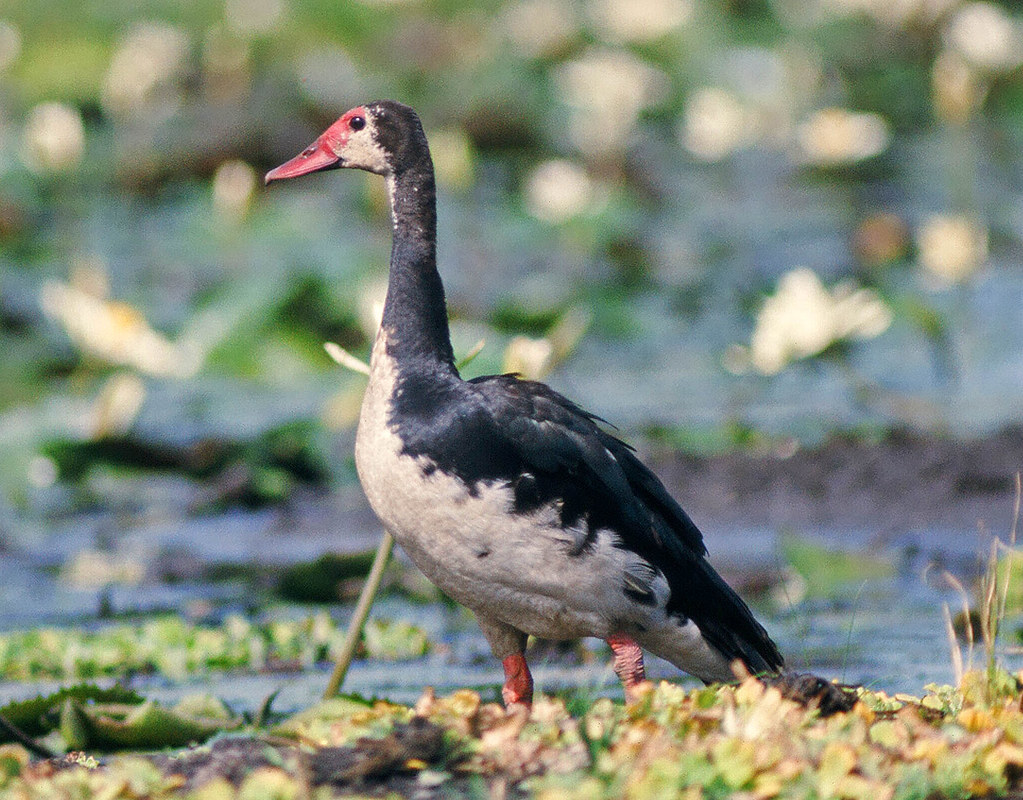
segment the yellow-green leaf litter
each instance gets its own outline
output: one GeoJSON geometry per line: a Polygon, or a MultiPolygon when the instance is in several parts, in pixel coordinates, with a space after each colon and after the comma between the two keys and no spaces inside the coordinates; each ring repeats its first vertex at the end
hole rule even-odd
{"type": "Polygon", "coordinates": [[[573,714],[580,701],[540,696],[529,713],[482,702],[478,693],[466,689],[438,699],[428,690],[415,706],[339,698],[303,711],[274,728],[168,755],[93,758],[89,753],[76,753],[60,762],[33,762],[17,744],[0,747],[0,797],[22,800],[47,797],[158,798],[184,797],[223,800],[351,796],[446,797],[528,796],[551,800],[690,798],[848,798],[852,800],[901,800],[1003,796],[1023,789],[1023,714],[1019,680],[1009,675],[996,682],[979,673],[967,675],[961,688],[930,686],[918,698],[861,689],[853,710],[824,717],[752,678],[739,685],[687,689],[668,683],[648,684],[632,705],[601,698],[573,714]],[[228,746],[258,751],[257,766],[243,775],[196,770],[228,746]],[[429,753],[415,751],[423,736],[405,735],[417,725],[435,733],[429,753]]]}

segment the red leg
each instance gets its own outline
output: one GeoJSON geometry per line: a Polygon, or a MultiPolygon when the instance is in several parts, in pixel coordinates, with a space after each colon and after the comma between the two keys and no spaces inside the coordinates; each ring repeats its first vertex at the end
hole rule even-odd
{"type": "Polygon", "coordinates": [[[642,648],[631,638],[622,634],[614,634],[606,640],[612,649],[614,656],[614,669],[624,686],[627,699],[632,699],[632,695],[636,687],[645,681],[642,648]]]}
{"type": "Polygon", "coordinates": [[[505,675],[505,681],[502,691],[503,699],[506,707],[519,704],[529,707],[532,701],[533,689],[533,680],[524,656],[521,652],[504,658],[502,663],[505,675]]]}

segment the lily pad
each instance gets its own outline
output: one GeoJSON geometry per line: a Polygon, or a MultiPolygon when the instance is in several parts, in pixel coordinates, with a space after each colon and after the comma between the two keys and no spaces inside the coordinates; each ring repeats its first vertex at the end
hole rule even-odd
{"type": "Polygon", "coordinates": [[[0,713],[26,736],[39,737],[58,730],[66,749],[79,750],[149,749],[179,746],[204,741],[214,734],[239,728],[243,723],[242,717],[234,714],[219,700],[208,695],[188,695],[172,708],[166,708],[133,692],[117,687],[107,690],[88,685],[64,689],[47,696],[5,706],[0,713]]]}
{"type": "Polygon", "coordinates": [[[103,749],[149,749],[184,746],[194,742],[202,742],[219,732],[237,730],[243,723],[242,717],[234,715],[220,702],[207,696],[199,698],[186,698],[173,708],[165,708],[150,700],[139,705],[105,704],[78,707],[88,741],[79,746],[103,749]]]}
{"type": "MultiPolygon", "coordinates": [[[[40,736],[54,728],[53,712],[62,707],[65,701],[72,700],[79,704],[85,704],[90,702],[103,703],[118,703],[128,705],[140,704],[144,702],[144,698],[133,691],[117,686],[105,690],[93,684],[80,684],[76,686],[63,688],[48,695],[41,695],[28,700],[9,703],[0,709],[0,714],[22,732],[30,736],[40,736]]],[[[0,731],[0,743],[13,740],[0,731]]]]}

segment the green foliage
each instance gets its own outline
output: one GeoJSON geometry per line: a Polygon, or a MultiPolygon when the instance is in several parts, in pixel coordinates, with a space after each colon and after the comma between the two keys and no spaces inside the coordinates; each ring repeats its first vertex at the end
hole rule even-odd
{"type": "Polygon", "coordinates": [[[430,648],[430,641],[424,632],[415,625],[404,620],[393,621],[379,618],[372,618],[367,623],[363,631],[363,646],[367,657],[380,660],[397,661],[416,659],[426,654],[430,648]]]}
{"type": "MultiPolygon", "coordinates": [[[[339,651],[345,634],[326,613],[295,620],[278,619],[258,624],[237,615],[229,616],[221,626],[194,625],[176,616],[160,617],[137,625],[119,624],[86,631],[76,628],[45,628],[0,634],[0,677],[9,680],[36,680],[42,678],[75,679],[154,673],[178,680],[216,670],[262,670],[279,665],[311,665],[325,661],[339,651]]],[[[399,660],[417,657],[426,651],[430,643],[423,632],[410,624],[376,621],[371,657],[399,660]]]]}
{"type": "Polygon", "coordinates": [[[202,742],[217,733],[238,728],[242,723],[241,718],[232,714],[221,702],[207,696],[186,697],[172,708],[164,708],[150,700],[137,705],[109,704],[82,705],[69,697],[61,707],[58,729],[68,749],[119,750],[150,749],[169,747],[182,747],[191,743],[202,742]]]}
{"type": "Polygon", "coordinates": [[[290,566],[283,571],[278,584],[278,592],[283,599],[305,603],[337,603],[340,597],[339,589],[342,582],[356,578],[363,578],[368,574],[374,558],[374,550],[361,553],[349,554],[324,554],[314,561],[290,566]]]}
{"type": "MultiPolygon", "coordinates": [[[[805,18],[791,2],[666,3],[640,17],[550,6],[558,25],[532,28],[518,16],[530,6],[513,0],[387,5],[301,0],[246,13],[244,2],[143,2],[112,10],[101,4],[60,0],[44,4],[8,3],[4,13],[0,114],[11,129],[0,147],[0,347],[7,355],[0,413],[70,397],[79,402],[55,430],[36,430],[0,473],[0,491],[22,507],[32,500],[26,466],[47,439],[69,482],[112,453],[76,444],[90,400],[112,365],[39,309],[43,283],[95,274],[90,288],[137,314],[164,339],[198,351],[198,373],[146,379],[145,412],[170,384],[176,401],[139,435],[172,439],[198,416],[213,439],[257,403],[243,392],[279,393],[275,409],[303,397],[307,419],[331,404],[332,384],[320,346],[326,338],[354,351],[371,340],[369,284],[383,278],[387,248],[386,197],[378,178],[322,181],[261,191],[258,175],[313,137],[348,104],[388,95],[416,105],[434,142],[441,202],[441,251],[455,319],[474,330],[539,335],[573,302],[592,310],[595,335],[622,341],[667,372],[681,362],[644,354],[691,348],[729,397],[719,414],[761,420],[747,411],[765,400],[783,408],[792,394],[748,392],[720,368],[722,351],[747,333],[763,292],[796,256],[837,279],[855,262],[859,224],[881,213],[897,218],[903,239],[884,269],[854,276],[881,289],[905,338],[863,368],[867,380],[903,374],[886,366],[905,347],[911,366],[921,346],[948,363],[933,376],[909,370],[910,392],[929,399],[953,370],[962,327],[944,299],[914,275],[913,225],[935,211],[982,217],[997,204],[999,166],[1018,150],[1020,73],[1010,65],[969,73],[978,97],[958,132],[934,111],[939,58],[953,51],[946,27],[956,15],[826,4],[805,18]],[[806,169],[800,133],[816,112],[827,108],[883,114],[884,155],[806,169]],[[84,139],[79,159],[63,170],[38,169],[24,160],[26,123],[37,104],[62,100],[81,119],[84,139]],[[552,219],[537,211],[530,190],[539,167],[568,161],[580,178],[582,205],[552,219]],[[703,134],[723,137],[720,151],[700,153],[685,136],[702,91],[720,96],[703,134]],[[234,211],[225,208],[217,169],[236,160],[251,171],[248,193],[234,211]],[[239,400],[193,417],[184,410],[202,403],[208,380],[239,400]],[[960,134],[965,168],[948,171],[942,141],[960,134]],[[155,39],[132,39],[157,25],[155,39]],[[685,302],[656,303],[672,292],[685,302]]],[[[299,461],[282,464],[260,452],[227,453],[238,488],[206,506],[275,504],[290,500],[309,468],[328,481],[331,452],[314,442],[299,461]]],[[[642,425],[657,399],[640,395],[627,403],[642,425]]],[[[278,420],[258,410],[244,429],[272,429],[278,420]]],[[[826,136],[839,150],[859,135],[843,128],[826,136]]],[[[992,237],[994,255],[1012,241],[1011,225],[992,237]]],[[[858,418],[878,416],[850,395],[847,410],[858,418]]],[[[818,379],[844,381],[855,390],[858,377],[827,370],[818,379]]],[[[827,355],[845,364],[858,355],[831,348],[827,355]]],[[[645,392],[609,379],[608,392],[645,392]]],[[[33,417],[18,426],[49,428],[33,417]]],[[[166,468],[193,473],[179,461],[166,468]]]]}
{"type": "Polygon", "coordinates": [[[771,443],[770,438],[747,424],[737,420],[730,420],[712,428],[654,425],[646,427],[645,435],[651,439],[683,453],[702,456],[715,455],[732,451],[765,450],[771,443]]]}
{"type": "Polygon", "coordinates": [[[127,473],[172,471],[222,484],[222,490],[217,493],[213,505],[242,504],[253,508],[286,501],[297,484],[324,486],[331,476],[325,457],[326,437],[321,427],[312,420],[296,420],[270,428],[247,441],[207,439],[184,445],[159,441],[132,433],[89,439],[59,437],[45,442],[41,449],[44,455],[53,461],[61,478],[69,482],[81,482],[93,467],[107,465],[127,473]]]}
{"type": "Polygon", "coordinates": [[[62,30],[51,29],[50,35],[30,40],[16,72],[18,84],[27,95],[26,99],[34,101],[59,100],[78,102],[98,101],[103,78],[110,55],[110,42],[85,34],[78,34],[66,28],[62,30]]]}
{"type": "Polygon", "coordinates": [[[835,550],[790,534],[782,537],[781,548],[784,558],[805,581],[807,596],[828,598],[843,590],[853,588],[864,581],[890,577],[895,574],[895,566],[889,558],[864,552],[854,552],[835,550]]]}
{"type": "MultiPolygon", "coordinates": [[[[117,686],[107,689],[90,684],[80,684],[75,686],[63,688],[46,696],[41,695],[28,700],[9,703],[0,709],[0,714],[22,732],[31,736],[39,736],[52,728],[52,720],[47,722],[47,718],[54,709],[62,707],[67,700],[80,704],[93,703],[115,703],[125,705],[141,704],[145,699],[133,691],[117,686]]],[[[11,740],[2,738],[4,734],[0,731],[0,742],[11,740]]]]}
{"type": "MultiPolygon", "coordinates": [[[[1023,714],[1015,697],[982,698],[947,686],[928,686],[922,698],[862,690],[854,709],[825,717],[752,679],[740,685],[687,690],[666,683],[647,687],[637,702],[627,707],[602,698],[572,714],[562,701],[539,696],[529,716],[481,702],[479,695],[466,689],[440,699],[427,692],[414,708],[354,697],[333,698],[294,715],[272,730],[273,738],[223,738],[200,750],[184,750],[171,759],[114,756],[99,762],[84,753],[72,756],[63,770],[32,770],[26,752],[13,745],[0,745],[0,791],[40,797],[73,787],[90,787],[87,796],[119,796],[127,785],[136,800],[190,797],[195,800],[318,796],[329,784],[336,792],[357,789],[373,796],[413,784],[456,796],[469,786],[485,797],[497,786],[543,800],[642,800],[666,797],[729,798],[739,793],[759,798],[848,798],[852,800],[908,800],[1006,794],[1023,789],[1023,714]],[[226,773],[241,761],[261,764],[238,786],[217,775],[217,752],[225,752],[221,767],[226,773]],[[202,758],[204,783],[186,793],[182,779],[194,757],[202,758]]],[[[128,745],[206,737],[210,729],[238,724],[228,711],[207,699],[190,708],[161,709],[150,702],[103,710],[66,699],[64,716],[79,715],[70,735],[116,736],[128,745]]]]}
{"type": "Polygon", "coordinates": [[[180,747],[192,742],[201,742],[218,732],[238,728],[242,723],[240,718],[232,714],[222,703],[206,696],[198,696],[184,699],[168,710],[151,701],[130,708],[77,707],[85,723],[86,742],[78,749],[89,747],[104,749],[147,749],[163,747],[180,747]]]}
{"type": "Polygon", "coordinates": [[[997,559],[997,578],[998,586],[1003,588],[1005,595],[1005,613],[1009,615],[1016,615],[1023,612],[1023,552],[1016,548],[1011,548],[1002,552],[997,559]]]}
{"type": "MultiPolygon", "coordinates": [[[[23,734],[38,738],[54,731],[65,750],[100,750],[149,749],[186,746],[191,743],[204,741],[216,733],[241,727],[242,719],[233,713],[219,700],[208,695],[188,695],[172,707],[166,708],[123,688],[101,689],[93,685],[81,684],[23,702],[9,704],[0,710],[0,715],[23,734]]],[[[0,729],[0,743],[14,741],[11,731],[0,729]]]]}

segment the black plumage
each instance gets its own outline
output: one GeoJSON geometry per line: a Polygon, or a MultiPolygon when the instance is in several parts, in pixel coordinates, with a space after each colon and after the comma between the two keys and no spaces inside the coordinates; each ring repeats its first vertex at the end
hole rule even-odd
{"type": "Polygon", "coordinates": [[[433,168],[422,124],[411,108],[384,100],[349,110],[302,154],[268,174],[267,181],[343,166],[383,174],[388,183],[394,229],[388,289],[355,451],[360,475],[374,509],[427,575],[474,611],[506,673],[505,700],[528,703],[533,683],[522,655],[527,635],[602,635],[615,652],[615,667],[629,691],[643,677],[640,641],[707,680],[729,676],[728,663],[738,660],[753,673],[777,671],[783,664],[780,652],[740,598],[709,565],[701,531],[630,447],[601,425],[603,421],[545,385],[506,374],[463,381],[454,365],[442,285],[436,266],[436,218],[433,168]],[[548,570],[564,570],[564,582],[548,570]]]}
{"type": "Polygon", "coordinates": [[[591,537],[601,528],[616,532],[622,548],[634,551],[660,570],[672,588],[667,611],[696,623],[707,640],[730,659],[741,659],[752,672],[772,671],[783,666],[780,652],[745,604],[708,563],[702,533],[659,480],[636,456],[630,446],[597,425],[599,419],[541,382],[523,380],[514,375],[487,376],[463,382],[456,374],[421,376],[413,370],[400,378],[392,419],[408,455],[427,457],[432,467],[458,477],[472,493],[478,484],[506,483],[515,490],[514,513],[527,513],[552,502],[560,506],[562,527],[569,528],[583,520],[591,537]]]}

